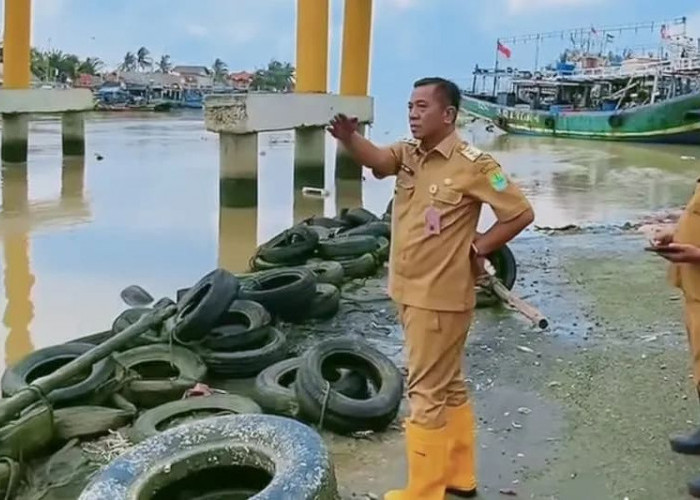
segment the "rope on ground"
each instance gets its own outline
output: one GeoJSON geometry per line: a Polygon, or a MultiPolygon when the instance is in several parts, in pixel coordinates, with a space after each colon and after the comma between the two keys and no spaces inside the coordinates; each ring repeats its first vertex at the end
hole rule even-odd
{"type": "Polygon", "coordinates": [[[328,402],[331,390],[331,386],[329,380],[325,380],[325,387],[324,391],[322,404],[320,418],[318,424],[319,429],[323,428],[323,424],[327,407],[328,402]]]}

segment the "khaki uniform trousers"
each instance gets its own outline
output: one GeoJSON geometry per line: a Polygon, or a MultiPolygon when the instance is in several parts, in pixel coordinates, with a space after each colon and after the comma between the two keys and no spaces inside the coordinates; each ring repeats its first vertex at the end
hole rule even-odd
{"type": "Polygon", "coordinates": [[[410,407],[410,422],[426,428],[439,428],[446,425],[445,406],[456,407],[467,402],[467,393],[461,362],[468,329],[473,317],[473,310],[461,312],[435,311],[398,304],[399,317],[404,333],[408,365],[408,395],[410,407]]]}
{"type": "Polygon", "coordinates": [[[692,363],[693,377],[696,388],[700,393],[700,301],[696,301],[686,297],[684,309],[685,316],[685,320],[692,363]]]}

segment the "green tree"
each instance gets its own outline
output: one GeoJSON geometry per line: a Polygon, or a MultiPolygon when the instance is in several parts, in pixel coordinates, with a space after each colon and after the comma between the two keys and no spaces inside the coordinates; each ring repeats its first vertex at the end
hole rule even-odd
{"type": "Polygon", "coordinates": [[[272,60],[265,69],[260,69],[256,71],[251,85],[254,90],[258,90],[276,92],[288,92],[294,90],[295,80],[295,68],[289,63],[283,63],[276,60],[272,60]]]}
{"type": "Polygon", "coordinates": [[[134,71],[137,66],[137,59],[135,54],[129,51],[125,55],[122,63],[120,64],[119,69],[122,71],[134,71]]]}
{"type": "Polygon", "coordinates": [[[158,70],[163,73],[169,73],[172,68],[172,66],[169,55],[162,55],[158,64],[158,70]]]}
{"type": "Polygon", "coordinates": [[[228,73],[228,69],[226,63],[219,58],[214,61],[212,68],[214,82],[220,83],[224,81],[225,78],[228,73]]]}
{"type": "Polygon", "coordinates": [[[150,67],[152,70],[153,64],[153,60],[150,56],[150,52],[147,48],[142,46],[138,50],[136,54],[136,62],[138,69],[143,70],[150,67]]]}
{"type": "Polygon", "coordinates": [[[103,61],[99,58],[95,57],[87,57],[84,61],[80,62],[77,69],[78,74],[97,75],[104,65],[103,61]]]}

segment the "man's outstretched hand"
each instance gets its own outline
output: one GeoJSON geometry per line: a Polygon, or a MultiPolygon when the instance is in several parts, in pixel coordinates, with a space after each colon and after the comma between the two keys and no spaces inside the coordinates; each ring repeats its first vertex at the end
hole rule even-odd
{"type": "Polygon", "coordinates": [[[342,142],[350,139],[357,130],[358,126],[358,119],[354,117],[350,118],[341,113],[334,116],[327,128],[328,132],[335,138],[342,142]]]}

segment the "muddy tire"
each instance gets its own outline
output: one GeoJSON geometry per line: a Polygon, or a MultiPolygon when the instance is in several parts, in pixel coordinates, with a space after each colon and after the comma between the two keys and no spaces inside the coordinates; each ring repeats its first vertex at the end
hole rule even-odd
{"type": "Polygon", "coordinates": [[[297,311],[306,308],[310,304],[315,294],[316,284],[316,278],[311,270],[302,267],[268,271],[246,281],[242,284],[240,298],[260,303],[272,314],[284,318],[288,315],[293,314],[297,311]]]}
{"type": "Polygon", "coordinates": [[[316,226],[325,228],[330,229],[338,229],[343,228],[348,226],[347,222],[337,219],[333,218],[319,217],[315,216],[305,220],[301,223],[310,226],[316,226]]]}
{"type": "Polygon", "coordinates": [[[317,234],[320,240],[326,239],[330,238],[334,231],[333,229],[321,226],[309,225],[308,228],[313,231],[317,234]]]}
{"type": "Polygon", "coordinates": [[[174,318],[174,327],[171,332],[175,339],[182,343],[201,340],[216,324],[221,316],[238,296],[240,284],[238,279],[228,271],[221,269],[216,269],[203,277],[181,297],[177,305],[178,312],[174,318]]]}
{"type": "Polygon", "coordinates": [[[340,236],[327,240],[325,240],[319,243],[319,255],[325,259],[331,260],[335,260],[343,258],[351,258],[360,256],[366,253],[370,253],[376,251],[379,245],[376,237],[370,236],[340,236]]]}
{"type": "Polygon", "coordinates": [[[318,284],[316,288],[316,293],[309,307],[307,317],[310,319],[328,319],[336,315],[339,309],[340,301],[340,291],[336,286],[328,284],[318,284]]]}
{"type": "Polygon", "coordinates": [[[318,259],[320,260],[311,260],[306,263],[304,267],[310,269],[315,275],[317,283],[320,284],[324,283],[334,285],[338,287],[342,286],[345,277],[343,267],[339,263],[332,261],[325,261],[318,259]]]}
{"type": "Polygon", "coordinates": [[[327,405],[322,426],[339,433],[348,433],[356,431],[369,430],[378,431],[383,430],[396,418],[403,394],[403,377],[392,361],[383,354],[365,342],[347,338],[335,338],[322,341],[304,354],[295,384],[295,389],[299,404],[300,415],[311,422],[319,423],[321,415],[321,410],[328,390],[327,405]],[[322,374],[322,368],[325,362],[337,367],[347,368],[362,373],[377,390],[376,394],[366,399],[357,399],[349,398],[328,386],[322,374]]]}
{"type": "Polygon", "coordinates": [[[182,397],[185,391],[204,379],[207,374],[207,367],[201,358],[194,352],[186,348],[176,345],[159,344],[134,348],[114,355],[120,371],[125,371],[124,376],[133,376],[138,377],[127,383],[122,392],[125,398],[140,407],[153,407],[182,397]]]}
{"type": "Polygon", "coordinates": [[[352,279],[369,277],[374,275],[377,271],[377,262],[375,258],[372,254],[369,253],[356,258],[340,259],[336,260],[343,268],[346,278],[352,279]]]}
{"type": "Polygon", "coordinates": [[[383,237],[389,239],[391,234],[391,226],[389,223],[380,221],[376,221],[338,232],[338,236],[366,236],[383,237]]]}
{"type": "Polygon", "coordinates": [[[511,290],[515,284],[517,276],[517,263],[513,254],[509,247],[506,245],[488,255],[486,259],[490,261],[495,270],[495,276],[499,278],[507,289],[511,290]]]}
{"type": "Polygon", "coordinates": [[[307,259],[311,257],[315,251],[319,240],[319,235],[308,227],[303,225],[299,225],[284,231],[259,247],[256,252],[256,256],[267,262],[273,264],[296,265],[304,263],[307,259]]]}
{"type": "MultiPolygon", "coordinates": [[[[266,412],[296,417],[298,410],[298,405],[294,387],[297,372],[302,358],[296,357],[281,361],[266,368],[256,376],[254,398],[266,412]]],[[[325,378],[330,381],[332,387],[340,393],[352,398],[362,399],[367,397],[367,381],[360,373],[345,369],[338,370],[332,369],[329,374],[324,374],[325,378]]]]}
{"type": "Polygon", "coordinates": [[[390,256],[390,242],[388,238],[382,237],[378,237],[378,248],[373,254],[377,262],[381,264],[389,260],[390,256]]]}
{"type": "Polygon", "coordinates": [[[219,321],[219,325],[210,332],[204,339],[204,346],[212,350],[240,350],[249,348],[264,341],[268,333],[267,329],[271,322],[271,317],[268,311],[259,303],[245,300],[236,300],[219,321]]]}
{"type": "Polygon", "coordinates": [[[341,211],[340,219],[346,222],[353,227],[379,221],[378,217],[370,211],[360,207],[356,208],[353,208],[346,211],[341,211]]]}
{"type": "Polygon", "coordinates": [[[157,310],[164,309],[165,309],[170,306],[176,306],[176,302],[171,299],[167,297],[163,297],[153,304],[153,309],[157,310]]]}
{"type": "MultiPolygon", "coordinates": [[[[5,370],[0,381],[3,397],[9,397],[24,389],[37,378],[47,375],[95,347],[93,344],[81,343],[71,343],[48,347],[32,352],[14,366],[5,370]]],[[[113,358],[107,357],[93,365],[87,377],[81,378],[77,377],[69,382],[65,386],[50,392],[47,396],[48,400],[56,407],[71,405],[92,398],[106,386],[114,374],[115,366],[113,358]]]]}
{"type": "Polygon", "coordinates": [[[289,267],[289,264],[279,263],[271,263],[264,260],[263,258],[254,256],[249,262],[249,268],[254,271],[259,272],[289,267]]]}
{"type": "Polygon", "coordinates": [[[267,338],[262,346],[246,350],[230,351],[216,351],[202,347],[195,347],[196,351],[205,363],[210,373],[229,378],[245,378],[255,376],[267,367],[287,357],[288,348],[286,336],[283,332],[271,326],[267,330],[267,338]]]}
{"type": "MultiPolygon", "coordinates": [[[[135,307],[126,310],[119,314],[112,324],[112,331],[116,334],[135,324],[143,315],[153,311],[151,308],[139,307],[135,307]]],[[[167,341],[160,334],[160,332],[152,329],[146,331],[131,341],[121,350],[125,350],[134,347],[167,341]]]]}
{"type": "Polygon", "coordinates": [[[167,403],[151,409],[140,415],[129,432],[129,436],[133,442],[137,443],[156,435],[179,424],[177,419],[184,419],[190,416],[194,416],[193,420],[228,414],[251,414],[262,413],[262,409],[256,402],[249,398],[237,395],[225,394],[216,394],[208,396],[200,396],[167,403]]]}
{"type": "Polygon", "coordinates": [[[110,430],[115,430],[128,425],[133,419],[136,414],[119,409],[97,406],[76,406],[55,410],[54,415],[54,422],[57,439],[64,442],[76,438],[90,438],[105,434],[110,430]]]}
{"type": "Polygon", "coordinates": [[[125,288],[120,292],[120,296],[127,305],[131,307],[145,307],[152,303],[154,300],[153,296],[139,285],[132,285],[125,288]]]}
{"type": "Polygon", "coordinates": [[[24,412],[16,419],[0,427],[0,456],[22,461],[36,457],[49,450],[54,438],[53,412],[48,407],[39,403],[24,412]]]}
{"type": "Polygon", "coordinates": [[[328,451],[319,434],[309,427],[292,419],[268,415],[228,415],[204,419],[170,429],[141,443],[125,453],[104,468],[85,488],[78,500],[156,498],[205,498],[254,498],[258,500],[292,499],[297,500],[335,500],[338,496],[333,464],[328,451]],[[218,489],[212,489],[220,481],[208,479],[213,475],[227,483],[218,489]],[[239,493],[247,490],[248,496],[233,497],[233,490],[239,493]]]}

